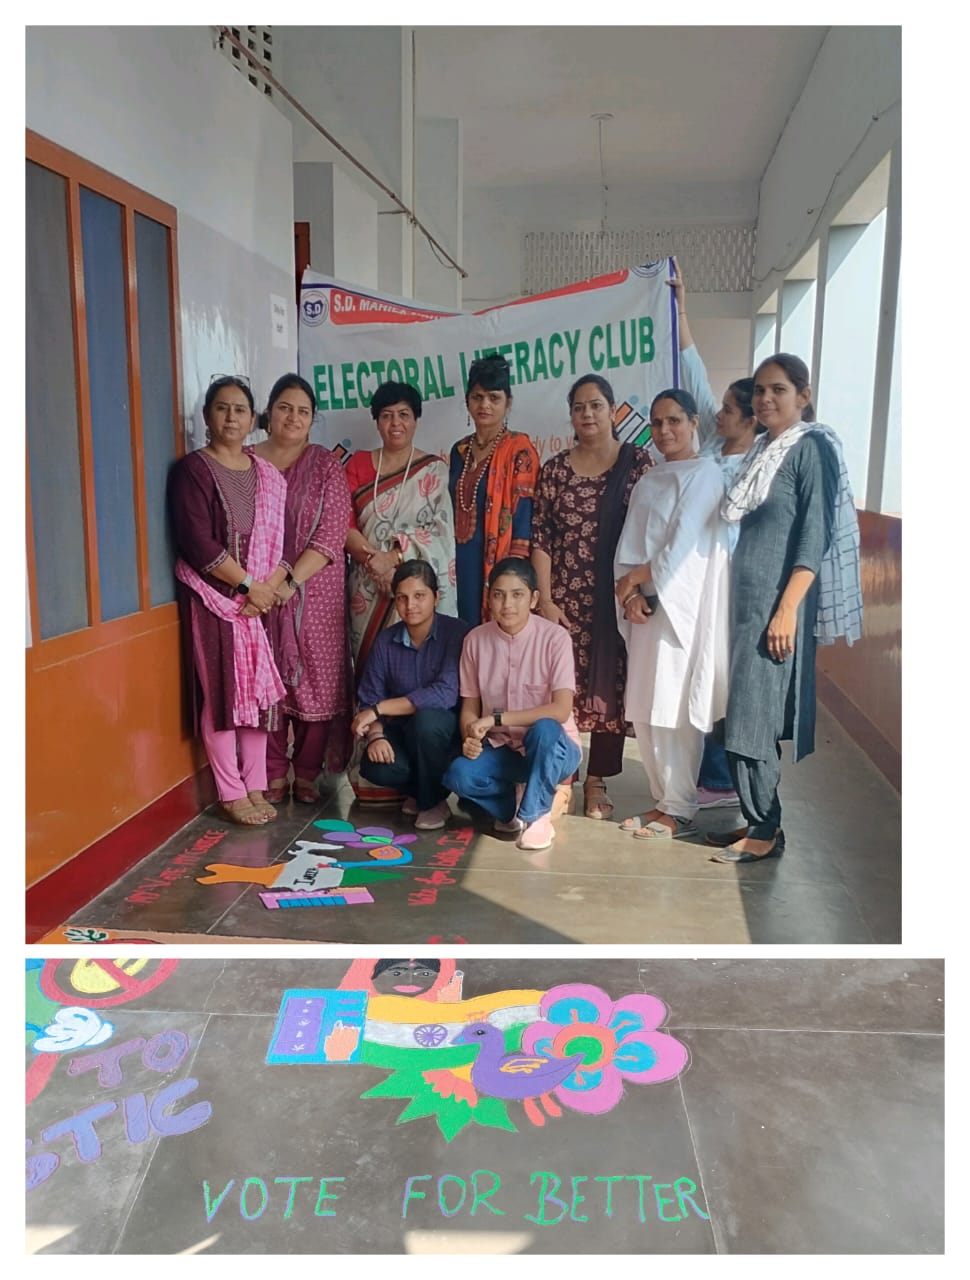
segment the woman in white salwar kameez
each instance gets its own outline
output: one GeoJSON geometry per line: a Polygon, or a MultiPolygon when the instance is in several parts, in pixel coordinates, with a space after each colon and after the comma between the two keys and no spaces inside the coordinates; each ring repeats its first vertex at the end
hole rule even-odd
{"type": "Polygon", "coordinates": [[[664,460],[644,475],[633,489],[614,564],[620,629],[628,648],[628,668],[624,710],[635,731],[655,807],[623,822],[620,829],[642,839],[683,838],[697,833],[692,821],[697,810],[696,781],[706,734],[726,711],[728,655],[728,535],[719,513],[724,488],[720,470],[712,459],[697,457],[693,445],[698,413],[692,396],[681,390],[666,390],[655,397],[650,410],[651,436],[664,460]]]}

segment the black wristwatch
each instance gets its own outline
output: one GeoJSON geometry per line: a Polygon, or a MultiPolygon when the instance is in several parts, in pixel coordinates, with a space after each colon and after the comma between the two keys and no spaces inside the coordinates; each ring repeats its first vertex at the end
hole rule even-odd
{"type": "Polygon", "coordinates": [[[502,715],[503,713],[501,709],[494,709],[492,714],[496,728],[502,726],[502,715]]]}
{"type": "Polygon", "coordinates": [[[247,574],[245,578],[235,587],[235,593],[244,596],[248,595],[253,579],[252,574],[247,574]]]}

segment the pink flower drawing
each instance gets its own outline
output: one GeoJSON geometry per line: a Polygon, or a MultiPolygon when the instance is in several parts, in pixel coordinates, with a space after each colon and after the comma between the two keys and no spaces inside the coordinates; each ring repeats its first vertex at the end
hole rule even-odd
{"type": "Polygon", "coordinates": [[[578,1068],[552,1091],[561,1103],[574,1111],[600,1115],[612,1109],[622,1097],[625,1083],[650,1084],[674,1079],[689,1064],[688,1048],[670,1034],[657,1030],[668,1012],[662,1001],[651,995],[629,994],[614,1002],[604,990],[588,984],[565,984],[547,991],[540,1004],[541,1019],[527,1027],[522,1038],[522,1051],[560,1058],[582,1053],[585,1058],[578,1068]]]}

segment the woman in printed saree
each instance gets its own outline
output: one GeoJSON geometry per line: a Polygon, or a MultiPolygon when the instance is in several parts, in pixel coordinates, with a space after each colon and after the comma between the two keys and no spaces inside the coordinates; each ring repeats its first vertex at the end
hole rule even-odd
{"type": "Polygon", "coordinates": [[[693,446],[698,413],[692,396],[681,390],[669,389],[657,395],[650,408],[651,436],[663,459],[635,485],[615,556],[616,595],[628,654],[625,712],[633,724],[654,807],[623,822],[620,829],[644,840],[682,838],[697,834],[693,822],[697,807],[696,781],[706,734],[726,710],[728,641],[728,534],[719,510],[724,491],[720,470],[712,459],[698,457],[693,446]]]}
{"type": "Polygon", "coordinates": [[[419,392],[406,383],[385,382],[375,392],[369,408],[382,442],[380,448],[356,452],[346,465],[352,503],[346,546],[351,562],[349,580],[351,645],[358,674],[362,670],[374,640],[383,628],[399,621],[390,586],[396,569],[405,559],[425,559],[435,570],[441,590],[439,612],[456,615],[454,526],[447,485],[447,469],[440,457],[415,448],[414,437],[423,406],[419,392]]]}
{"type": "Polygon", "coordinates": [[[279,470],[286,483],[284,554],[292,567],[276,594],[278,606],[267,615],[267,626],[275,660],[287,694],[274,710],[267,748],[268,798],[274,804],[285,800],[289,792],[288,771],[293,767],[293,799],[309,805],[320,801],[315,781],[325,763],[330,774],[341,773],[349,761],[351,700],[349,651],[347,643],[344,540],[350,511],[349,486],[339,461],[328,449],[308,441],[315,409],[312,387],[296,373],[283,375],[272,388],[262,424],[269,438],[252,452],[279,470]],[[289,757],[289,741],[292,734],[292,761],[289,757]]]}
{"type": "MultiPolygon", "coordinates": [[[[348,579],[350,637],[358,684],[377,635],[400,620],[390,589],[395,570],[407,559],[424,559],[435,569],[440,591],[438,611],[453,617],[456,613],[454,528],[446,465],[440,457],[415,448],[414,438],[422,409],[421,395],[407,383],[385,382],[375,392],[369,408],[382,442],[380,448],[355,452],[346,467],[352,503],[346,547],[351,562],[348,579]]],[[[374,802],[394,802],[405,798],[386,788],[381,788],[360,777],[357,762],[348,773],[358,799],[374,802]]]]}
{"type": "Polygon", "coordinates": [[[227,376],[212,380],[203,407],[208,444],[182,458],[171,471],[169,498],[178,555],[175,572],[194,724],[204,743],[225,817],[244,825],[261,825],[276,816],[276,809],[265,799],[267,731],[272,710],[285,693],[261,619],[274,608],[277,594],[292,566],[284,558],[285,483],[276,468],[243,450],[243,442],[254,426],[254,401],[248,384],[242,378],[227,376]]]}
{"type": "Polygon", "coordinates": [[[501,355],[493,355],[472,362],[467,375],[466,408],[474,430],[451,449],[449,482],[454,506],[455,520],[458,615],[474,627],[490,619],[486,582],[496,562],[509,557],[529,558],[534,494],[539,471],[538,456],[530,438],[523,433],[510,431],[508,418],[512,401],[509,364],[501,355]]]}
{"type": "Polygon", "coordinates": [[[762,362],[754,373],[753,409],[766,431],[759,436],[738,479],[722,501],[724,519],[741,524],[731,566],[730,671],[725,747],[746,826],[724,836],[708,836],[708,842],[725,848],[714,860],[739,864],[781,855],[785,847],[778,790],[782,740],[792,739],[794,763],[814,750],[816,702],[815,669],[816,642],[831,643],[842,634],[850,645],[861,636],[862,599],[860,582],[858,521],[838,436],[831,428],[814,420],[808,369],[798,357],[781,352],[762,362]]]}
{"type": "Polygon", "coordinates": [[[597,819],[608,819],[613,811],[604,779],[621,773],[627,728],[623,707],[627,657],[614,619],[612,562],[632,489],[651,464],[647,449],[619,441],[614,434],[615,396],[608,380],[590,373],[576,381],[567,396],[575,445],[547,460],[541,469],[535,500],[532,558],[540,594],[538,612],[545,618],[564,627],[571,634],[576,662],[575,718],[580,732],[590,732],[590,746],[584,790],[585,815],[597,819]]]}

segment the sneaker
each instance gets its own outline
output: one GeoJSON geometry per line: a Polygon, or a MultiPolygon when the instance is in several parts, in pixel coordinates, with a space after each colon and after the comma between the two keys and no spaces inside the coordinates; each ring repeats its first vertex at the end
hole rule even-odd
{"type": "Polygon", "coordinates": [[[517,817],[514,817],[508,821],[495,820],[493,826],[495,832],[503,834],[513,834],[517,835],[524,831],[526,826],[525,822],[517,817]]]}
{"type": "Polygon", "coordinates": [[[556,834],[552,822],[550,814],[544,814],[525,827],[517,842],[517,847],[523,850],[534,851],[548,848],[552,843],[556,834]]]}
{"type": "Polygon", "coordinates": [[[740,808],[739,798],[736,792],[732,790],[713,790],[697,786],[697,804],[699,809],[710,809],[722,807],[740,808]]]}
{"type": "Polygon", "coordinates": [[[407,797],[402,806],[402,815],[408,817],[415,817],[419,812],[417,801],[413,798],[407,797]]]}
{"type": "Polygon", "coordinates": [[[451,811],[448,803],[445,799],[431,808],[417,813],[414,824],[416,829],[425,830],[432,830],[444,827],[447,821],[451,816],[451,811]]]}

